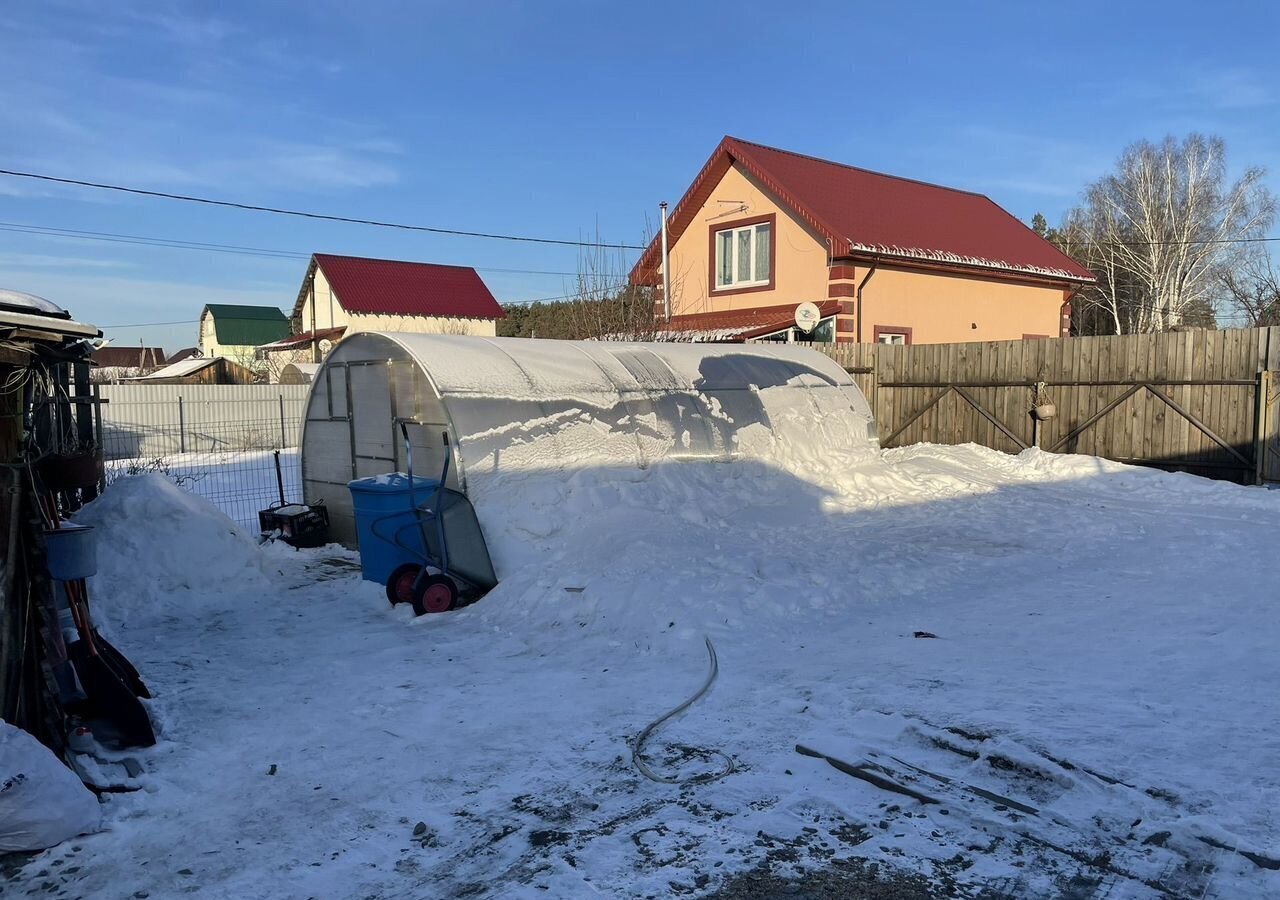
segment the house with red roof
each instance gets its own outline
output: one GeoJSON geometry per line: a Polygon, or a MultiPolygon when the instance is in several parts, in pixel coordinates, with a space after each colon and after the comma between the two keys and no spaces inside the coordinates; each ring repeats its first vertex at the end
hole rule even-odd
{"type": "Polygon", "coordinates": [[[506,315],[474,268],[316,253],[312,256],[291,313],[292,334],[258,348],[282,366],[289,363],[320,361],[331,346],[347,334],[365,331],[397,331],[495,336],[497,321],[506,315]]]}
{"type": "Polygon", "coordinates": [[[104,345],[92,351],[89,359],[95,366],[90,373],[91,381],[102,383],[117,383],[127,379],[147,374],[166,365],[168,361],[163,349],[159,347],[104,345]]]}
{"type": "Polygon", "coordinates": [[[984,195],[890,175],[725,137],[672,211],[668,223],[670,309],[661,297],[662,255],[659,237],[648,246],[631,272],[631,283],[657,288],[656,311],[667,339],[712,341],[809,340],[829,342],[934,343],[1054,337],[1068,335],[1072,295],[1094,280],[1092,274],[984,195]],[[818,307],[819,324],[807,335],[794,326],[797,305],[811,302],[818,307]]]}

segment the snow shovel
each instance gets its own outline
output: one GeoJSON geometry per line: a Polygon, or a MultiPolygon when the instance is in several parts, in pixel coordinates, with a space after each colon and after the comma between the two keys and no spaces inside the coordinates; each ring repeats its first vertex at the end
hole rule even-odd
{"type": "MultiPolygon", "coordinates": [[[[80,579],[77,583],[79,595],[82,599],[85,616],[89,623],[93,638],[93,642],[99,654],[116,675],[137,697],[151,699],[151,694],[140,674],[127,657],[102,636],[89,613],[87,585],[84,579],[80,579]]],[[[81,649],[85,646],[78,641],[75,648],[81,649]]]]}
{"type": "MultiPolygon", "coordinates": [[[[63,584],[69,610],[83,649],[77,647],[72,661],[75,673],[87,697],[85,718],[96,720],[95,734],[106,744],[115,748],[155,745],[156,737],[146,710],[135,693],[97,649],[94,632],[87,608],[84,573],[92,572],[95,565],[91,551],[87,553],[82,539],[86,529],[75,529],[81,537],[69,537],[58,514],[55,498],[47,493],[38,503],[47,526],[46,542],[50,535],[58,535],[58,540],[73,542],[60,546],[59,565],[55,570],[52,555],[45,560],[52,576],[63,584]]],[[[115,655],[123,659],[117,650],[115,655]]]]}
{"type": "Polygon", "coordinates": [[[87,705],[92,714],[85,717],[94,720],[94,734],[103,743],[116,748],[153,746],[157,741],[146,710],[134,692],[125,684],[98,650],[78,582],[66,582],[68,601],[84,653],[73,660],[77,675],[88,697],[87,705]]]}

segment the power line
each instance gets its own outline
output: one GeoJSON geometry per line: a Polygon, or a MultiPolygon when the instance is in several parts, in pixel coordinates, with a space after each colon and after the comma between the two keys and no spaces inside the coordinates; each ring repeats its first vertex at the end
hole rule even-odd
{"type": "Polygon", "coordinates": [[[34,173],[0,169],[0,175],[41,181],[185,202],[312,219],[428,233],[554,245],[614,249],[645,250],[644,246],[616,243],[581,241],[460,230],[310,212],[199,197],[34,173]]]}
{"type": "MultiPolygon", "coordinates": [[[[116,329],[157,327],[196,324],[201,320],[183,320],[160,322],[123,323],[98,325],[100,329],[116,329]]],[[[566,294],[557,296],[520,300],[498,301],[502,305],[527,305],[536,303],[554,302],[564,300],[578,299],[578,294],[566,294]]],[[[627,282],[621,282],[611,287],[620,288],[625,286],[627,282]]]]}
{"type": "Polygon", "coordinates": [[[1184,246],[1214,244],[1263,243],[1280,241],[1280,237],[1249,237],[1242,238],[1202,239],[1159,241],[1130,241],[1108,240],[1092,242],[1096,245],[1127,246],[1184,246]]]}
{"type": "MultiPolygon", "coordinates": [[[[0,232],[7,232],[60,237],[79,240],[142,245],[173,249],[216,252],[284,259],[309,259],[311,254],[295,251],[188,241],[147,236],[68,229],[22,223],[0,222],[0,232]]],[[[477,271],[499,273],[576,277],[576,272],[473,266],[477,271]]]]}
{"type": "MultiPolygon", "coordinates": [[[[1263,236],[1257,237],[1149,241],[1115,240],[1108,239],[1098,240],[1083,238],[1079,240],[1079,244],[1097,247],[1106,246],[1131,246],[1136,247],[1159,246],[1184,246],[1199,245],[1280,242],[1280,236],[1263,236]]],[[[1038,235],[1069,256],[1072,255],[1056,241],[1046,235],[1038,235]]],[[[1051,229],[1060,236],[1061,232],[1051,229]]]]}
{"type": "Polygon", "coordinates": [[[14,223],[0,223],[0,231],[6,232],[59,237],[81,240],[151,246],[173,249],[204,251],[273,258],[296,259],[308,259],[307,254],[284,251],[275,251],[264,248],[239,247],[234,245],[222,245],[101,232],[90,232],[14,223]]]}
{"type": "Polygon", "coordinates": [[[114,329],[137,328],[169,326],[192,324],[197,324],[201,320],[186,320],[162,322],[128,323],[105,325],[97,325],[101,329],[114,329]]]}

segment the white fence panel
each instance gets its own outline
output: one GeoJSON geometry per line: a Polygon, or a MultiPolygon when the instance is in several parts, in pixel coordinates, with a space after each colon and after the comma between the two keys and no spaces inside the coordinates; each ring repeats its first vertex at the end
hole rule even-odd
{"type": "Polygon", "coordinates": [[[100,386],[104,454],[108,460],[162,457],[178,453],[282,449],[298,446],[308,385],[165,385],[121,384],[100,386]]]}

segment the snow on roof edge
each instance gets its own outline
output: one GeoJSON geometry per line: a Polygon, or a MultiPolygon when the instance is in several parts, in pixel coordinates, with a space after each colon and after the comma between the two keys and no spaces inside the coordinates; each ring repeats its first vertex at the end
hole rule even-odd
{"type": "Polygon", "coordinates": [[[221,357],[190,357],[175,363],[169,364],[146,375],[133,379],[139,381],[175,377],[181,377],[192,374],[217,362],[221,357]]]}
{"type": "Polygon", "coordinates": [[[850,249],[856,253],[864,253],[933,262],[938,262],[1004,271],[1065,279],[1080,282],[1092,282],[1097,280],[1091,275],[1086,277],[1064,269],[1012,263],[1005,261],[973,256],[968,256],[944,251],[859,243],[850,239],[850,249]]]}

